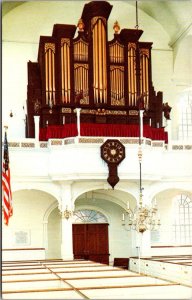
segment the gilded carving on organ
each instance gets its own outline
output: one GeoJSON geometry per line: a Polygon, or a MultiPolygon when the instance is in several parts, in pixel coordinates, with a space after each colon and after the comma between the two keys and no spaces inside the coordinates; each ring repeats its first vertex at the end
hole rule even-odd
{"type": "Polygon", "coordinates": [[[84,31],[84,27],[85,27],[84,23],[82,19],[79,19],[77,26],[80,32],[81,30],[81,32],[84,31]]]}
{"type": "Polygon", "coordinates": [[[145,49],[141,48],[140,50],[140,54],[141,56],[144,55],[148,57],[149,59],[149,49],[145,49]]]}
{"type": "Polygon", "coordinates": [[[93,30],[93,28],[99,19],[103,21],[101,22],[105,23],[103,24],[106,25],[106,19],[105,18],[101,16],[96,16],[98,17],[93,17],[91,21],[91,30],[93,30]]]}
{"type": "Polygon", "coordinates": [[[117,33],[118,35],[120,28],[120,27],[118,22],[117,20],[114,24],[113,28],[116,35],[117,33]]]}
{"type": "Polygon", "coordinates": [[[43,48],[45,48],[45,52],[49,49],[51,49],[55,54],[55,44],[51,43],[45,43],[45,47],[43,48]]]}
{"type": "Polygon", "coordinates": [[[70,40],[66,38],[61,38],[61,46],[63,46],[63,44],[68,44],[66,45],[70,46],[70,40]]]}
{"type": "Polygon", "coordinates": [[[135,51],[136,49],[136,44],[134,43],[128,43],[128,52],[132,47],[135,51]]]}

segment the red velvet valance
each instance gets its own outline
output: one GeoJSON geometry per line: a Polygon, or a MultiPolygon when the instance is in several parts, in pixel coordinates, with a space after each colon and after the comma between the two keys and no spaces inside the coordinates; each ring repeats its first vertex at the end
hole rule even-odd
{"type": "MultiPolygon", "coordinates": [[[[85,123],[80,124],[80,132],[81,136],[96,136],[119,137],[139,137],[139,125],[110,124],[101,124],[85,123]]],[[[78,132],[77,131],[77,124],[67,124],[63,125],[50,125],[45,128],[40,128],[39,141],[45,141],[49,139],[72,137],[77,136],[78,132]]],[[[143,136],[150,139],[155,140],[164,140],[167,144],[168,140],[168,134],[164,130],[164,128],[153,128],[148,125],[143,125],[143,136]]]]}

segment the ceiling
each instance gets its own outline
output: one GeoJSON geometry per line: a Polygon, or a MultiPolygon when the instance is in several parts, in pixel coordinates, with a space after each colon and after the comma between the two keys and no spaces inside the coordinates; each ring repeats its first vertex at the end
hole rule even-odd
{"type": "MultiPolygon", "coordinates": [[[[161,25],[168,34],[170,38],[170,45],[173,45],[180,37],[190,33],[192,36],[192,0],[163,0],[165,1],[157,0],[138,0],[138,6],[139,10],[143,10],[147,14],[161,24],[161,25]]],[[[2,17],[3,17],[12,10],[20,5],[24,4],[27,1],[3,1],[2,6],[2,17]]],[[[136,1],[132,0],[123,0],[124,3],[130,4],[134,6],[136,5],[136,1]]],[[[33,0],[34,2],[38,2],[38,0],[33,0]]],[[[112,0],[111,3],[116,0],[112,0]]]]}

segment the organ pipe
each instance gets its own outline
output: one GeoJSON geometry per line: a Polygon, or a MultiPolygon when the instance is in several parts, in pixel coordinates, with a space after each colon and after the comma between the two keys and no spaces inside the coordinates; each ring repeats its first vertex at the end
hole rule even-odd
{"type": "Polygon", "coordinates": [[[88,65],[86,64],[75,64],[74,67],[74,71],[75,93],[77,95],[81,93],[83,95],[83,99],[84,103],[82,104],[89,104],[89,100],[88,77],[88,65]]]}
{"type": "Polygon", "coordinates": [[[46,104],[49,105],[51,107],[54,105],[56,100],[55,99],[55,44],[51,43],[45,43],[45,86],[46,104]]]}
{"type": "Polygon", "coordinates": [[[88,43],[87,43],[81,39],[79,41],[75,42],[74,43],[74,60],[77,61],[88,61],[88,43]]]}
{"type": "Polygon", "coordinates": [[[123,105],[125,104],[124,93],[124,67],[118,66],[111,66],[110,69],[110,73],[111,91],[111,104],[114,105],[123,105]]]}
{"type": "Polygon", "coordinates": [[[61,41],[61,78],[62,96],[62,102],[65,103],[70,103],[71,93],[71,89],[70,70],[70,40],[65,38],[62,38],[61,41]]]}
{"type": "Polygon", "coordinates": [[[136,46],[134,43],[130,43],[128,46],[128,102],[129,106],[136,106],[137,104],[137,87],[136,82],[137,84],[136,75],[136,46]]]}
{"type": "Polygon", "coordinates": [[[141,93],[146,95],[145,96],[144,98],[145,100],[145,108],[148,109],[149,103],[149,73],[148,69],[149,63],[149,53],[148,49],[141,49],[140,54],[140,64],[141,72],[140,85],[141,93]]]}
{"type": "Polygon", "coordinates": [[[124,46],[120,44],[116,41],[116,42],[110,45],[109,46],[109,52],[110,58],[110,62],[115,63],[124,63],[124,46]]]}
{"type": "Polygon", "coordinates": [[[93,79],[94,99],[95,103],[107,103],[107,68],[106,47],[106,19],[102,17],[93,17],[92,20],[93,45],[93,79]]]}

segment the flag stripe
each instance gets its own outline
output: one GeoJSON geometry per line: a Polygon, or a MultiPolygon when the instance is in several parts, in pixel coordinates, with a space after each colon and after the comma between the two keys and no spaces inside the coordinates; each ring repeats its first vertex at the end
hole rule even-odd
{"type": "Polygon", "coordinates": [[[10,178],[9,157],[8,148],[7,135],[5,131],[4,146],[3,164],[2,169],[2,190],[3,192],[2,197],[3,195],[2,201],[2,205],[4,218],[4,222],[7,226],[9,222],[9,219],[12,215],[13,210],[12,205],[12,196],[10,178]]]}

